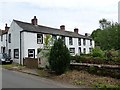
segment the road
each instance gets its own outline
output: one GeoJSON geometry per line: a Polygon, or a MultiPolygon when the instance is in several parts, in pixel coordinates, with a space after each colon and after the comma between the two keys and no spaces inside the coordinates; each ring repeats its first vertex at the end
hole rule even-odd
{"type": "Polygon", "coordinates": [[[4,69],[2,69],[2,88],[77,88],[74,86],[65,84],[59,83],[55,81],[43,78],[40,77],[27,74],[15,71],[8,70],[4,69]]]}

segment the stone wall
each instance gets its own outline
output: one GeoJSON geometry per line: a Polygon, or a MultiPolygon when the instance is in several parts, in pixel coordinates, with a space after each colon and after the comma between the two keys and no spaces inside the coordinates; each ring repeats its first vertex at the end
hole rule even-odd
{"type": "Polygon", "coordinates": [[[25,58],[23,61],[23,65],[27,67],[28,68],[38,68],[38,59],[36,58],[25,58]]]}

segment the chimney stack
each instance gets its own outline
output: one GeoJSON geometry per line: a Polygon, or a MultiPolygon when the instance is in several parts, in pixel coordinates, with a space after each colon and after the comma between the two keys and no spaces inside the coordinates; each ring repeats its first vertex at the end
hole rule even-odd
{"type": "Polygon", "coordinates": [[[8,31],[9,29],[8,25],[7,27],[7,22],[5,25],[5,30],[8,31]]]}
{"type": "Polygon", "coordinates": [[[62,31],[65,31],[65,25],[61,25],[60,28],[62,31]]]}
{"type": "Polygon", "coordinates": [[[85,36],[88,36],[88,33],[85,33],[85,36]]]}
{"type": "Polygon", "coordinates": [[[79,29],[77,28],[75,28],[74,31],[76,33],[78,33],[79,29]]]}
{"type": "Polygon", "coordinates": [[[37,19],[35,15],[34,17],[31,21],[31,22],[33,25],[37,25],[37,19]]]}
{"type": "Polygon", "coordinates": [[[88,37],[91,35],[89,33],[85,33],[85,36],[88,37]]]}

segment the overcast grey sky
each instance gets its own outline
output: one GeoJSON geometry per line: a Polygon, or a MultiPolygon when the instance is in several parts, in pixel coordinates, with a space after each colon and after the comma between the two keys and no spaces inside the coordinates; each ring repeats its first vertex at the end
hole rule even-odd
{"type": "Polygon", "coordinates": [[[0,18],[1,16],[0,23],[0,29],[4,29],[5,23],[9,23],[8,24],[9,27],[11,23],[13,19],[14,19],[27,22],[31,22],[31,20],[35,15],[38,19],[38,24],[56,28],[59,28],[60,25],[65,25],[67,31],[73,31],[74,28],[79,28],[79,33],[82,34],[87,33],[85,32],[90,33],[94,30],[99,27],[99,20],[103,18],[105,18],[109,20],[114,22],[118,22],[118,1],[120,0],[0,0],[0,18]]]}

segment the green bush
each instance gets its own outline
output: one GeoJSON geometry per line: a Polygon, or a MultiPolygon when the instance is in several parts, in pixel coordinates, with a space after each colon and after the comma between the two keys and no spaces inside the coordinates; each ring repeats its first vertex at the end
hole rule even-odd
{"type": "Polygon", "coordinates": [[[95,57],[102,57],[100,58],[104,57],[104,52],[98,47],[97,47],[93,49],[91,53],[92,56],[95,57]]]}
{"type": "Polygon", "coordinates": [[[62,39],[59,38],[59,39],[55,41],[54,45],[52,47],[50,52],[49,63],[51,70],[55,71],[57,75],[58,74],[62,74],[63,73],[69,68],[70,64],[70,54],[68,48],[67,49],[66,44],[65,46],[62,40],[62,39]]]}
{"type": "Polygon", "coordinates": [[[71,60],[76,62],[79,63],[80,63],[80,56],[78,55],[74,55],[76,56],[71,56],[71,60]]]}

